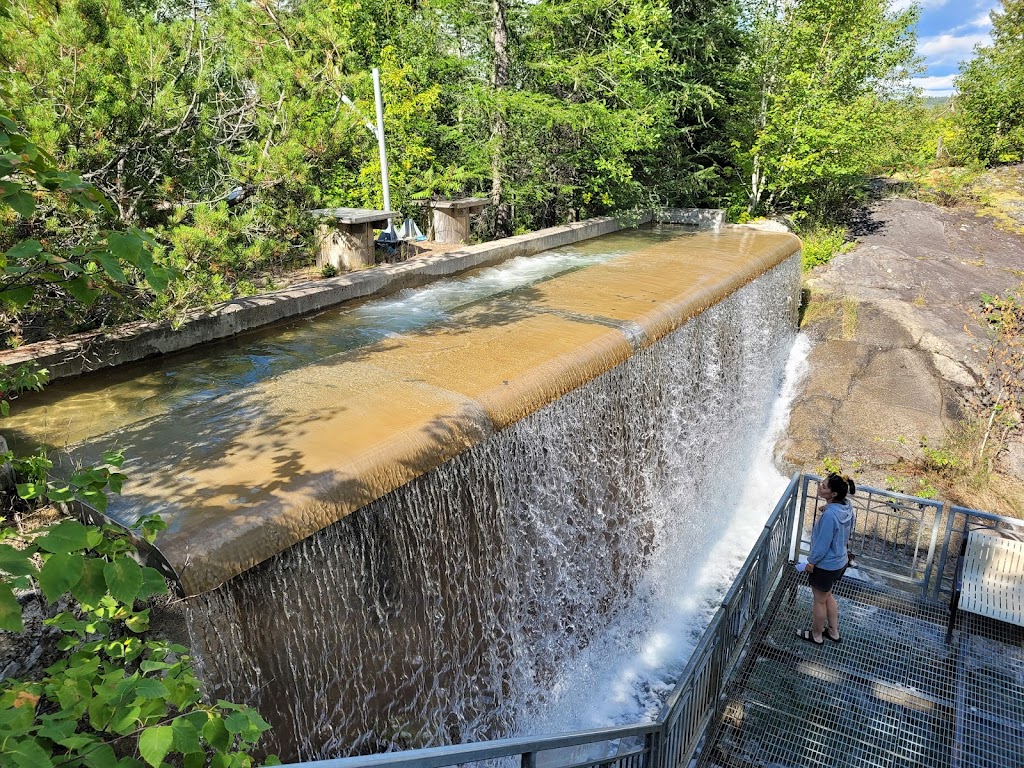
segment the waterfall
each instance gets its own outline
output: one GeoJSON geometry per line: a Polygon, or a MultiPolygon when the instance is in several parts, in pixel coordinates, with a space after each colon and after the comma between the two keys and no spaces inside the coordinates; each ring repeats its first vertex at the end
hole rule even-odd
{"type": "MultiPolygon", "coordinates": [[[[184,602],[191,647],[212,696],[253,704],[274,727],[267,748],[287,759],[312,759],[499,737],[572,722],[565,701],[607,700],[607,690],[579,690],[567,699],[565,689],[603,679],[580,670],[640,652],[644,628],[661,619],[667,603],[710,599],[696,592],[699,570],[725,530],[781,382],[796,330],[800,267],[799,256],[790,258],[626,361],[446,463],[213,590],[184,602]]],[[[634,710],[655,710],[666,685],[639,683],[634,710]]]]}

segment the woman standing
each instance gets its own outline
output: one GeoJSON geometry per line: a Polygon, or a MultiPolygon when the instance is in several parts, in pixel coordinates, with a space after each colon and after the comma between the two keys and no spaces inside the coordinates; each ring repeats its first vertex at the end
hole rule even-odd
{"type": "Polygon", "coordinates": [[[838,606],[832,594],[833,585],[840,580],[849,562],[848,543],[852,530],[854,517],[852,505],[846,496],[855,494],[855,483],[850,479],[833,473],[828,475],[819,485],[818,495],[826,504],[812,530],[811,549],[805,570],[813,593],[812,623],[809,629],[796,630],[800,639],[819,645],[824,644],[824,635],[837,644],[841,639],[838,627],[838,606]]]}

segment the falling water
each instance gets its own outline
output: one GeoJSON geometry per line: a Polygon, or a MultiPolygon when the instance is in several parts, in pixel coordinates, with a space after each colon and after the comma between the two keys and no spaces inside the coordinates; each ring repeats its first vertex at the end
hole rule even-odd
{"type": "Polygon", "coordinates": [[[622,674],[622,660],[651,654],[660,626],[689,635],[699,631],[699,606],[710,602],[721,582],[706,579],[707,554],[723,541],[781,383],[795,334],[799,257],[784,262],[632,358],[450,461],[217,588],[185,603],[191,643],[214,695],[253,704],[274,726],[271,749],[286,758],[311,759],[576,727],[581,701],[609,720],[630,719],[655,710],[685,659],[683,641],[657,672],[622,674]]]}

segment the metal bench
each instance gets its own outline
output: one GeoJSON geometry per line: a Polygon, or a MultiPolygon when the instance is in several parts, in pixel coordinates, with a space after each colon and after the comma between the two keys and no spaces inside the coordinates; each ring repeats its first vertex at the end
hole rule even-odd
{"type": "Polygon", "coordinates": [[[956,582],[951,600],[946,642],[950,641],[958,611],[963,611],[1024,627],[1024,542],[1006,538],[977,530],[967,533],[957,565],[956,582]]]}

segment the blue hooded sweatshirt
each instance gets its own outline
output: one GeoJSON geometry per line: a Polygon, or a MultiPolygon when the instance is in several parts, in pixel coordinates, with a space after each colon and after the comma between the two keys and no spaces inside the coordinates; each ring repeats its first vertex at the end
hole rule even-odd
{"type": "Polygon", "coordinates": [[[848,553],[847,546],[852,529],[854,516],[851,503],[847,500],[842,503],[828,503],[812,529],[811,550],[807,560],[816,567],[828,570],[839,570],[848,564],[848,553]]]}

